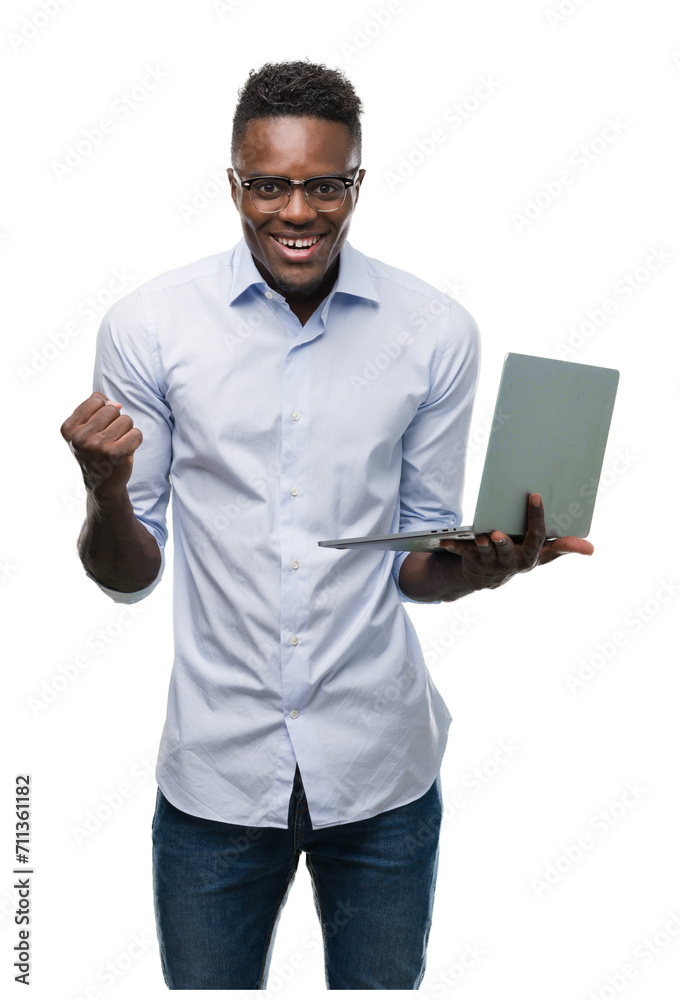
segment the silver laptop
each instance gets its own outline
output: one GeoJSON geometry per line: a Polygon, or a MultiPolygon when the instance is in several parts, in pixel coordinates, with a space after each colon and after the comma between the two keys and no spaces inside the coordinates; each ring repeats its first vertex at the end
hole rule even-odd
{"type": "Polygon", "coordinates": [[[505,359],[474,518],[471,526],[423,528],[417,531],[319,541],[319,547],[392,549],[402,551],[430,551],[439,548],[440,538],[472,539],[479,534],[499,530],[520,541],[526,533],[528,493],[537,492],[542,495],[548,538],[570,535],[586,537],[590,527],[619,378],[617,370],[511,353],[505,359]]]}

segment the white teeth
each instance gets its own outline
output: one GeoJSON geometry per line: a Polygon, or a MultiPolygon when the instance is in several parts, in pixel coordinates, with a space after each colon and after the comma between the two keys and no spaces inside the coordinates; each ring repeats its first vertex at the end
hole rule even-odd
{"type": "Polygon", "coordinates": [[[285,246],[296,248],[308,248],[316,244],[321,237],[318,236],[313,238],[300,239],[294,240],[280,237],[276,237],[278,242],[285,246]]]}

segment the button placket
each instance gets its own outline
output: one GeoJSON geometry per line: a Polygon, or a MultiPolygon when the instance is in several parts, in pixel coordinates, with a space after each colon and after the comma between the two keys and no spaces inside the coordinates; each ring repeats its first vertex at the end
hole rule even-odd
{"type": "MultiPolygon", "coordinates": [[[[308,698],[308,646],[305,633],[307,619],[308,583],[304,554],[307,544],[309,505],[308,484],[309,480],[307,438],[309,430],[307,416],[309,409],[309,382],[313,348],[308,338],[315,333],[311,326],[306,325],[298,331],[302,342],[290,345],[282,374],[281,399],[281,456],[280,507],[282,631],[281,636],[282,682],[282,700],[285,716],[290,722],[302,716],[302,708],[308,698]]],[[[296,741],[304,737],[296,735],[296,741]]]]}

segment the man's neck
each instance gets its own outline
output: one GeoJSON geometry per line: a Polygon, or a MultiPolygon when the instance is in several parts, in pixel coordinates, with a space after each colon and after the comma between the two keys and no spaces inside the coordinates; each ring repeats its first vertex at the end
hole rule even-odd
{"type": "Polygon", "coordinates": [[[339,262],[337,258],[324,276],[320,285],[310,293],[303,294],[285,290],[278,287],[269,273],[260,263],[257,259],[253,258],[256,266],[271,288],[283,296],[290,309],[303,326],[330,292],[337,278],[339,267],[339,262]]]}
{"type": "Polygon", "coordinates": [[[298,319],[303,326],[326,297],[331,286],[324,292],[316,292],[312,295],[306,296],[283,295],[290,309],[298,319]]]}

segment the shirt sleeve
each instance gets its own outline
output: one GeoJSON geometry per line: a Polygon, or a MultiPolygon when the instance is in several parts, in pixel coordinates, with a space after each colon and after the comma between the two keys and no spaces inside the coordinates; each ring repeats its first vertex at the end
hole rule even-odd
{"type": "MultiPolygon", "coordinates": [[[[400,516],[399,531],[418,531],[426,524],[428,528],[460,526],[467,444],[479,366],[480,345],[479,330],[472,316],[457,302],[450,300],[450,309],[441,333],[437,360],[433,367],[434,375],[428,396],[421,404],[403,436],[400,493],[400,516]]],[[[402,602],[421,603],[406,596],[399,586],[399,571],[409,552],[396,552],[393,563],[392,574],[402,602]]]]}
{"type": "Polygon", "coordinates": [[[142,590],[127,593],[103,586],[89,571],[85,572],[105,593],[118,603],[134,603],[148,596],[160,581],[165,565],[165,545],[168,537],[166,513],[170,495],[170,468],[172,452],[172,431],[174,423],[170,407],[161,388],[157,353],[154,349],[142,295],[137,290],[119,300],[104,316],[97,336],[93,389],[122,404],[121,412],[130,416],[143,435],[143,440],[134,455],[133,470],[127,487],[135,516],[157,540],[161,555],[161,565],[156,579],[142,590]]]}

